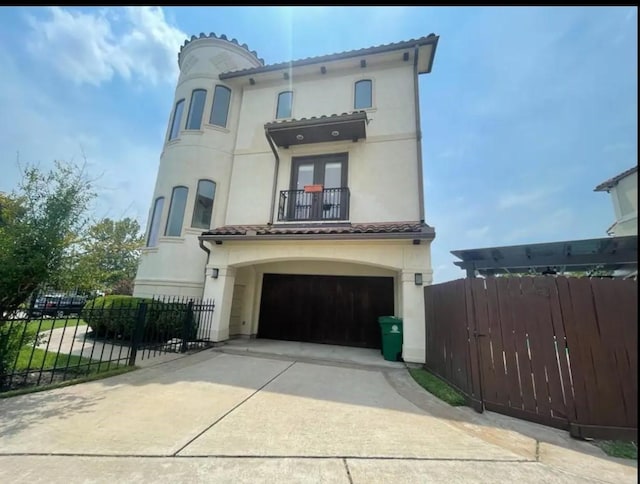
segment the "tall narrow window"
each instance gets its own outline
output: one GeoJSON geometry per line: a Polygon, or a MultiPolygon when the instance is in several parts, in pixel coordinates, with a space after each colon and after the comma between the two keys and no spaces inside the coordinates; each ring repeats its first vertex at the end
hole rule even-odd
{"type": "Polygon", "coordinates": [[[196,194],[191,227],[206,229],[210,229],[211,218],[216,186],[215,182],[208,180],[199,180],[196,194]]]}
{"type": "Polygon", "coordinates": [[[173,188],[173,189],[165,232],[165,236],[180,236],[182,231],[182,227],[185,210],[188,191],[187,187],[179,186],[173,188]]]}
{"type": "Polygon", "coordinates": [[[171,140],[177,137],[179,133],[181,122],[182,115],[184,108],[184,99],[177,102],[174,110],[169,138],[171,140]]]}
{"type": "Polygon", "coordinates": [[[364,109],[372,107],[372,80],[362,80],[355,83],[355,94],[354,109],[364,109]]]}
{"type": "Polygon", "coordinates": [[[159,231],[164,201],[164,197],[158,197],[155,201],[150,221],[147,243],[147,247],[155,247],[158,241],[159,231]]]}
{"type": "Polygon", "coordinates": [[[190,105],[186,125],[186,129],[191,130],[198,130],[201,128],[202,118],[206,96],[206,90],[201,89],[197,89],[192,92],[190,105]]]}
{"type": "Polygon", "coordinates": [[[286,92],[281,92],[278,96],[277,110],[276,115],[276,119],[285,118],[290,118],[292,113],[292,109],[293,91],[284,91],[286,92]]]}
{"type": "Polygon", "coordinates": [[[223,127],[226,127],[227,123],[231,94],[231,90],[225,86],[217,85],[214,91],[214,96],[210,118],[210,124],[223,127]]]}

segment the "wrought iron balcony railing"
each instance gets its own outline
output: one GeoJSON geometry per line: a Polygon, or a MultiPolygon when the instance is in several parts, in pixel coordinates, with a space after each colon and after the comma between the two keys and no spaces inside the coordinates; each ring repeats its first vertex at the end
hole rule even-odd
{"type": "Polygon", "coordinates": [[[350,191],[348,187],[343,187],[339,188],[327,188],[317,191],[295,190],[286,190],[280,192],[280,196],[278,214],[278,221],[321,221],[344,220],[348,220],[350,191]]]}

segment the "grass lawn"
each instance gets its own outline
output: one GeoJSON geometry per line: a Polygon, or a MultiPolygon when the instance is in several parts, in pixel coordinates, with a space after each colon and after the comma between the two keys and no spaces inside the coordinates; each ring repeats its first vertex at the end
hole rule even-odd
{"type": "Polygon", "coordinates": [[[615,457],[637,460],[637,443],[632,441],[595,441],[594,443],[604,451],[607,455],[615,457]]]}
{"type": "Polygon", "coordinates": [[[409,372],[416,382],[425,389],[443,401],[453,406],[462,406],[466,405],[465,397],[442,380],[422,368],[409,368],[409,372]]]}
{"type": "Polygon", "coordinates": [[[30,368],[36,370],[42,368],[46,370],[56,368],[77,367],[84,372],[89,368],[88,374],[97,373],[101,371],[106,371],[107,367],[112,368],[118,366],[118,362],[104,362],[99,365],[99,360],[94,360],[74,355],[58,354],[56,362],[56,352],[46,351],[42,349],[34,349],[30,346],[21,349],[19,354],[16,366],[16,371],[26,370],[30,368]]]}
{"type": "Polygon", "coordinates": [[[66,325],[67,329],[73,330],[74,327],[79,326],[83,326],[87,324],[84,320],[77,318],[68,319],[64,318],[60,319],[50,319],[34,320],[30,321],[27,325],[27,331],[41,331],[39,332],[46,331],[53,329],[62,328],[66,325]]]}

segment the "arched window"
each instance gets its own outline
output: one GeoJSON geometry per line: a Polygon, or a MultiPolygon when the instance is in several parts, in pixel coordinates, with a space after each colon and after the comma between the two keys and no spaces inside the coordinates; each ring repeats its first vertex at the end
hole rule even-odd
{"type": "Polygon", "coordinates": [[[217,85],[214,91],[214,96],[210,118],[210,124],[223,127],[227,127],[228,113],[230,104],[231,90],[225,86],[217,85]]]}
{"type": "Polygon", "coordinates": [[[212,212],[216,187],[215,181],[204,180],[199,180],[195,200],[191,226],[196,228],[209,229],[211,222],[212,212]]]}
{"type": "Polygon", "coordinates": [[[182,115],[184,108],[184,99],[181,99],[176,103],[173,115],[169,137],[169,140],[179,137],[178,136],[180,129],[182,115]]]}
{"type": "Polygon", "coordinates": [[[192,92],[190,105],[186,125],[186,129],[191,130],[199,130],[201,127],[204,108],[206,97],[206,90],[202,89],[197,89],[192,92]]]}
{"type": "Polygon", "coordinates": [[[278,98],[276,116],[277,119],[284,118],[290,118],[292,113],[293,91],[286,91],[279,93],[278,98]]]}
{"type": "Polygon", "coordinates": [[[158,241],[159,231],[164,201],[164,197],[159,197],[155,200],[150,222],[148,235],[147,242],[147,247],[155,247],[158,241]]]}
{"type": "Polygon", "coordinates": [[[181,236],[182,228],[188,192],[188,188],[183,186],[178,186],[173,188],[169,211],[168,213],[167,222],[165,230],[165,236],[181,236]]]}
{"type": "Polygon", "coordinates": [[[364,109],[372,107],[372,80],[362,80],[355,83],[355,87],[354,106],[355,109],[364,109]]]}

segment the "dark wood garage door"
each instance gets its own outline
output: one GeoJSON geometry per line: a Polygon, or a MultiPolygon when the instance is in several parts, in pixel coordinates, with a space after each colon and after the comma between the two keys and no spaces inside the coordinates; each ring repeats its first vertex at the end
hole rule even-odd
{"type": "Polygon", "coordinates": [[[372,277],[270,274],[264,274],[258,332],[258,337],[273,339],[376,348],[381,348],[381,338],[377,318],[382,315],[394,315],[394,300],[393,277],[372,277]]]}

